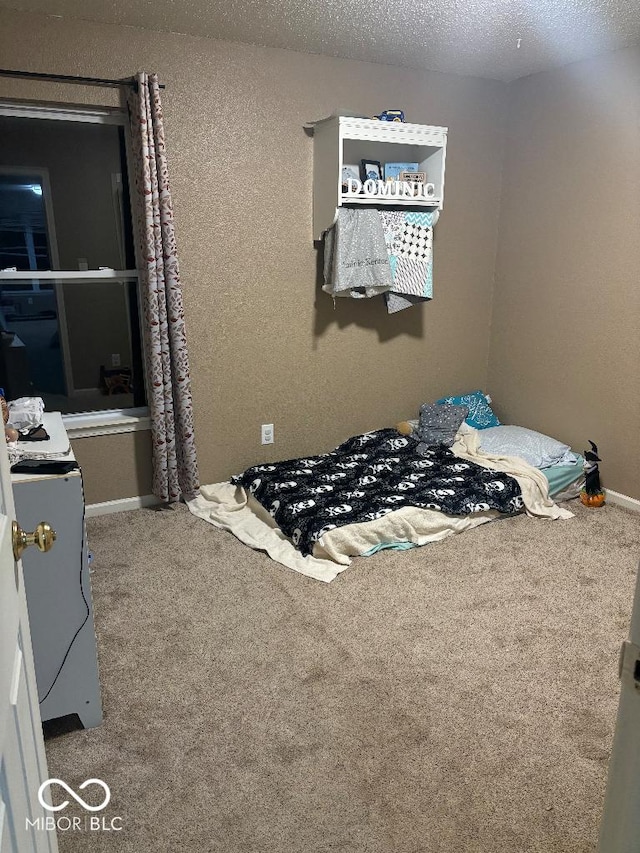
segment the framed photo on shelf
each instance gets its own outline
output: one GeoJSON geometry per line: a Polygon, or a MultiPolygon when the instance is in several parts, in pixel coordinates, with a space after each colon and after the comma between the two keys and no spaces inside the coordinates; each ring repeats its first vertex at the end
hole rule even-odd
{"type": "Polygon", "coordinates": [[[341,183],[341,188],[343,193],[348,192],[348,181],[351,180],[360,181],[360,170],[358,164],[344,164],[342,168],[341,183]]]}
{"type": "Polygon", "coordinates": [[[385,181],[394,180],[399,180],[400,173],[404,171],[417,171],[420,165],[416,162],[411,163],[405,162],[387,162],[384,166],[384,177],[385,181]]]}
{"type": "Polygon", "coordinates": [[[407,182],[413,185],[413,196],[420,196],[424,191],[424,186],[426,183],[426,172],[422,171],[402,171],[399,176],[399,181],[403,182],[407,182]]]}
{"type": "Polygon", "coordinates": [[[360,169],[361,179],[363,183],[367,180],[373,180],[375,181],[382,180],[382,164],[378,161],[363,159],[360,163],[360,169]]]}
{"type": "Polygon", "coordinates": [[[412,182],[416,182],[422,184],[426,184],[426,172],[422,171],[411,171],[407,170],[401,172],[398,179],[401,181],[412,182]]]}

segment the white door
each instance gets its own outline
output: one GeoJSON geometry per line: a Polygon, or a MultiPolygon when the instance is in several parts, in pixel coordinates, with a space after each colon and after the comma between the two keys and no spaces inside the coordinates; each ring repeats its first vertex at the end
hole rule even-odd
{"type": "Polygon", "coordinates": [[[57,853],[57,843],[54,831],[47,831],[43,826],[47,813],[38,801],[38,788],[48,777],[37,694],[21,562],[14,560],[12,544],[12,522],[15,517],[4,431],[0,429],[0,547],[0,853],[57,853]]]}
{"type": "Polygon", "coordinates": [[[621,688],[615,734],[609,766],[605,805],[600,830],[599,853],[636,853],[640,848],[640,571],[636,579],[636,588],[628,641],[623,644],[620,660],[620,670],[621,688]]]}

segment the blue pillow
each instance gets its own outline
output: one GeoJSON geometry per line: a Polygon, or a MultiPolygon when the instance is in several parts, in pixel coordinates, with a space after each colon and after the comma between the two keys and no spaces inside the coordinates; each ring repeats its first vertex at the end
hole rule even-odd
{"type": "Polygon", "coordinates": [[[500,426],[500,422],[493,412],[483,392],[479,390],[467,394],[442,398],[436,401],[439,404],[445,403],[465,406],[469,409],[469,413],[465,420],[467,424],[479,430],[500,426]]]}
{"type": "Polygon", "coordinates": [[[513,456],[520,457],[533,466],[541,469],[545,469],[558,465],[576,465],[576,454],[572,453],[569,446],[541,433],[518,426],[507,425],[485,430],[480,438],[480,448],[486,452],[503,456],[513,456]]]}

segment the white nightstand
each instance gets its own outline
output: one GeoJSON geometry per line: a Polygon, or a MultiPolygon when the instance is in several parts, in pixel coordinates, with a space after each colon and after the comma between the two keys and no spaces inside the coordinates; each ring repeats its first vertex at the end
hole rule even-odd
{"type": "MultiPolygon", "coordinates": [[[[58,536],[50,552],[43,554],[34,548],[26,549],[22,559],[41,715],[43,721],[76,713],[85,729],[102,723],[102,713],[84,512],[84,498],[81,471],[77,470],[63,475],[12,474],[12,482],[18,523],[25,530],[33,530],[40,521],[49,521],[58,536]]],[[[48,452],[68,447],[69,443],[60,413],[45,413],[43,424],[52,439],[41,443],[42,450],[48,452]]],[[[38,450],[40,446],[33,442],[28,449],[38,450]]],[[[63,458],[73,460],[71,451],[63,458]]]]}

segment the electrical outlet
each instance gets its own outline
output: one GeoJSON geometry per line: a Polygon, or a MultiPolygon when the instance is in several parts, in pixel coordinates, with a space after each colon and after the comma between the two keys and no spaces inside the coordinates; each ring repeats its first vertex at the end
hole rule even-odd
{"type": "Polygon", "coordinates": [[[113,353],[111,356],[111,361],[112,367],[118,367],[121,365],[121,361],[120,354],[118,353],[113,353]]]}
{"type": "Polygon", "coordinates": [[[261,427],[261,442],[263,445],[270,444],[274,443],[274,424],[263,424],[261,427]]]}

